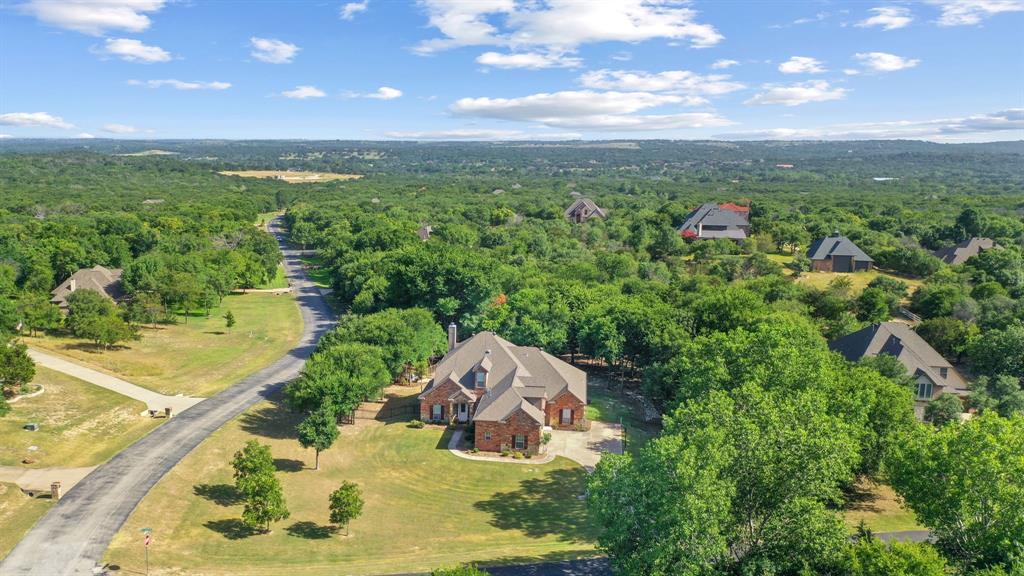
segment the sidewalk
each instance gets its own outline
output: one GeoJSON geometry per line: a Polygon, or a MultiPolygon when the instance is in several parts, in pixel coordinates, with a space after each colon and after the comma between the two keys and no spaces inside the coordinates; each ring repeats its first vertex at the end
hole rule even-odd
{"type": "Polygon", "coordinates": [[[48,468],[32,469],[13,466],[0,466],[0,482],[7,482],[15,484],[24,492],[49,493],[52,481],[60,481],[62,490],[65,493],[95,469],[95,467],[67,468],[48,468]]]}
{"type": "Polygon", "coordinates": [[[180,396],[168,396],[160,394],[118,378],[35,349],[28,349],[28,355],[39,365],[63,373],[145,403],[148,410],[157,410],[163,414],[165,408],[171,408],[175,415],[200,402],[204,399],[199,398],[180,396]]]}

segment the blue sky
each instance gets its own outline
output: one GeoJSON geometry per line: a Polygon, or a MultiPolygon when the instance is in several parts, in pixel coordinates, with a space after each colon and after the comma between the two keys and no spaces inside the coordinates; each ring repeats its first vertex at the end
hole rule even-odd
{"type": "Polygon", "coordinates": [[[785,2],[633,0],[532,0],[297,2],[130,0],[16,0],[0,4],[0,134],[10,137],[409,139],[808,138],[904,138],[943,141],[984,141],[1024,139],[1024,0],[936,0],[925,2],[785,2]]]}

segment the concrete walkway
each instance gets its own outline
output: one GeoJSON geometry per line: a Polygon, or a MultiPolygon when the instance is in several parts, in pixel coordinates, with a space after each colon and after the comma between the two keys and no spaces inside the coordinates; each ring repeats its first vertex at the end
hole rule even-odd
{"type": "Polygon", "coordinates": [[[61,481],[62,489],[65,493],[97,467],[63,468],[48,468],[32,469],[14,466],[0,466],[0,482],[14,483],[24,492],[44,493],[49,494],[51,483],[55,481],[61,481]]]}
{"type": "MultiPolygon", "coordinates": [[[[131,383],[121,379],[72,362],[51,354],[34,349],[29,349],[27,354],[39,365],[66,374],[139,401],[145,403],[148,410],[157,410],[162,413],[166,407],[170,407],[175,415],[180,413],[203,400],[203,398],[180,396],[166,396],[131,383]]],[[[147,414],[146,410],[140,414],[147,414]]]]}
{"type": "Polygon", "coordinates": [[[459,449],[464,431],[460,429],[454,431],[449,441],[448,448],[451,453],[461,458],[472,460],[516,464],[544,464],[550,462],[557,456],[566,457],[582,465],[588,472],[592,472],[605,452],[619,454],[623,453],[622,432],[622,425],[593,421],[589,431],[549,430],[552,436],[545,454],[529,459],[515,459],[482,453],[473,454],[459,449]]]}
{"type": "Polygon", "coordinates": [[[465,430],[458,429],[453,432],[448,445],[449,451],[456,456],[461,458],[470,460],[492,462],[514,464],[531,464],[536,465],[549,463],[557,456],[549,450],[546,454],[529,458],[517,459],[509,457],[504,457],[493,455],[487,455],[483,452],[475,454],[466,452],[459,449],[464,431],[465,430]]]}

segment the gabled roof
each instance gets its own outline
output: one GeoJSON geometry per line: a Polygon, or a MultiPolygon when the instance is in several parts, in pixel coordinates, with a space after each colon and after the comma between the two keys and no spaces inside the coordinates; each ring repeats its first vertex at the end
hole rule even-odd
{"type": "Polygon", "coordinates": [[[950,393],[967,394],[967,383],[949,362],[906,324],[898,322],[884,322],[872,325],[838,339],[829,344],[830,349],[841,354],[850,361],[857,361],[866,356],[876,356],[880,354],[888,354],[894,356],[906,367],[909,374],[915,377],[925,375],[935,384],[950,388],[950,393]],[[947,376],[941,376],[944,368],[947,376]]]}
{"type": "Polygon", "coordinates": [[[934,251],[933,255],[950,265],[955,265],[964,263],[970,258],[976,256],[981,252],[985,250],[992,249],[995,245],[993,240],[989,238],[979,237],[973,237],[958,244],[952,247],[944,248],[934,251]]]}
{"type": "Polygon", "coordinates": [[[428,241],[433,231],[432,226],[428,224],[426,224],[417,229],[416,233],[422,241],[428,241]]]}
{"type": "Polygon", "coordinates": [[[740,228],[749,225],[748,213],[750,208],[729,204],[719,205],[715,203],[704,203],[689,214],[679,230],[684,236],[696,236],[700,226],[724,226],[740,232],[729,235],[711,236],[710,233],[715,231],[702,231],[699,236],[703,238],[712,237],[746,238],[746,233],[740,228]]]}
{"type": "Polygon", "coordinates": [[[848,238],[836,232],[830,236],[816,241],[808,248],[807,257],[811,260],[823,260],[835,256],[852,256],[855,261],[864,261],[873,262],[873,260],[848,238]]]}
{"type": "Polygon", "coordinates": [[[565,211],[565,216],[570,217],[582,208],[586,208],[590,210],[592,215],[596,215],[602,217],[606,217],[605,211],[598,206],[597,206],[595,202],[588,198],[579,198],[569,207],[565,211]]]}
{"type": "Polygon", "coordinates": [[[84,289],[93,290],[114,300],[120,299],[123,295],[120,282],[122,274],[122,269],[108,269],[97,264],[92,268],[78,270],[51,292],[51,302],[62,307],[67,306],[67,297],[74,291],[84,289]]]}

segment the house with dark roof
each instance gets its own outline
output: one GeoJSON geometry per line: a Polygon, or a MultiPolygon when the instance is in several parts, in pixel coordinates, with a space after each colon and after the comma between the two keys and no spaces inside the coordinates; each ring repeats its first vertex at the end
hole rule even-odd
{"type": "Polygon", "coordinates": [[[947,264],[952,265],[962,264],[970,258],[978,255],[982,252],[997,247],[991,238],[977,237],[973,237],[954,246],[940,249],[932,254],[947,264]]]}
{"type": "Polygon", "coordinates": [[[78,270],[51,292],[51,298],[50,302],[58,306],[63,311],[67,311],[67,299],[70,294],[80,289],[92,290],[99,293],[116,302],[124,297],[121,284],[122,269],[108,269],[98,264],[92,268],[78,270]]]}
{"type": "Polygon", "coordinates": [[[587,401],[587,380],[584,372],[536,347],[517,346],[488,331],[478,333],[466,340],[457,343],[455,324],[449,326],[449,351],[435,368],[435,375],[419,396],[421,420],[429,422],[474,424],[475,446],[479,450],[497,452],[508,450],[536,453],[540,450],[542,432],[546,427],[571,430],[582,427],[585,422],[584,408],[587,401]]]}
{"type": "Polygon", "coordinates": [[[808,248],[807,257],[811,262],[811,266],[813,271],[846,272],[867,271],[871,269],[874,260],[848,238],[835,231],[831,236],[816,241],[808,248]]]}
{"type": "Polygon", "coordinates": [[[417,236],[424,242],[430,239],[433,232],[432,226],[428,224],[423,224],[416,232],[417,236]]]}
{"type": "Polygon", "coordinates": [[[598,206],[591,199],[581,197],[574,202],[570,207],[565,210],[565,217],[575,223],[581,223],[593,218],[607,218],[606,212],[598,206]]]}
{"type": "Polygon", "coordinates": [[[749,231],[749,207],[728,203],[719,205],[715,203],[705,203],[691,212],[679,229],[680,236],[687,239],[709,239],[724,238],[739,241],[747,238],[749,231]]]}
{"type": "Polygon", "coordinates": [[[917,381],[915,396],[917,413],[921,417],[925,404],[945,393],[951,393],[965,400],[969,394],[968,384],[951,363],[934,349],[907,324],[890,321],[871,325],[863,329],[835,340],[829,344],[830,349],[841,354],[849,361],[856,362],[862,358],[888,354],[895,357],[906,369],[908,374],[917,381]]]}

